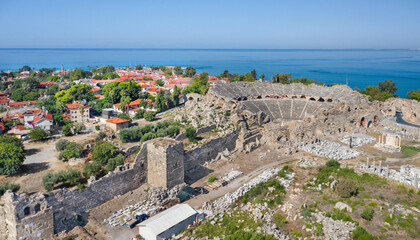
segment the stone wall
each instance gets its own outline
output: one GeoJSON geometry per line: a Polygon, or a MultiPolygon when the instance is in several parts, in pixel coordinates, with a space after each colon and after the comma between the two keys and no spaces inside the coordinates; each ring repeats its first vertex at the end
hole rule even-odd
{"type": "Polygon", "coordinates": [[[202,146],[194,149],[185,151],[184,168],[186,173],[192,171],[198,167],[198,166],[203,164],[208,161],[217,157],[218,153],[226,149],[226,148],[230,151],[234,150],[236,146],[236,139],[238,138],[240,131],[239,129],[236,129],[231,132],[223,135],[219,137],[211,139],[206,143],[202,146]]]}
{"type": "Polygon", "coordinates": [[[124,194],[139,187],[146,182],[147,159],[147,148],[145,144],[137,155],[135,163],[126,165],[123,167],[121,172],[118,168],[116,171],[110,173],[97,181],[90,182],[87,188],[82,190],[75,188],[71,190],[60,189],[60,190],[53,191],[47,199],[48,204],[52,207],[54,216],[54,229],[56,233],[65,230],[69,230],[83,222],[85,217],[85,211],[98,206],[112,199],[116,196],[124,194]]]}

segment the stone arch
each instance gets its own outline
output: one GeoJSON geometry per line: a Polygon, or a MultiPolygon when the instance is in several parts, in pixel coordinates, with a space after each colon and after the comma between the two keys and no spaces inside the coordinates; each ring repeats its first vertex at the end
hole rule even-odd
{"type": "Polygon", "coordinates": [[[307,96],[303,95],[299,98],[304,99],[306,99],[306,97],[307,96]]]}
{"type": "Polygon", "coordinates": [[[333,100],[329,98],[328,100],[327,98],[327,102],[332,102],[333,100]]]}
{"type": "Polygon", "coordinates": [[[351,112],[351,108],[349,106],[347,110],[349,112],[351,112]]]}
{"type": "Polygon", "coordinates": [[[321,97],[317,100],[320,102],[324,102],[325,100],[321,97]]]}
{"type": "Polygon", "coordinates": [[[248,98],[246,97],[244,97],[243,100],[244,101],[248,100],[248,98]]]}
{"type": "Polygon", "coordinates": [[[367,125],[367,128],[369,128],[373,125],[373,121],[369,121],[367,125]]]}
{"type": "Polygon", "coordinates": [[[360,126],[363,127],[367,126],[366,125],[366,121],[365,117],[362,117],[360,122],[360,126]]]}
{"type": "Polygon", "coordinates": [[[40,204],[36,204],[34,208],[35,212],[36,213],[40,211],[41,209],[41,205],[40,204]]]}
{"type": "Polygon", "coordinates": [[[373,121],[375,125],[379,123],[379,118],[376,114],[374,117],[374,121],[373,121]]]}
{"type": "Polygon", "coordinates": [[[308,100],[312,101],[316,101],[317,100],[313,97],[312,97],[308,100]]]}
{"type": "Polygon", "coordinates": [[[261,96],[257,96],[257,99],[261,99],[262,97],[261,96]]]}
{"type": "Polygon", "coordinates": [[[296,99],[298,97],[296,96],[292,96],[292,99],[296,99]]]}
{"type": "Polygon", "coordinates": [[[28,206],[24,208],[24,216],[26,216],[30,215],[30,211],[31,213],[30,208],[29,206],[28,206]]]}

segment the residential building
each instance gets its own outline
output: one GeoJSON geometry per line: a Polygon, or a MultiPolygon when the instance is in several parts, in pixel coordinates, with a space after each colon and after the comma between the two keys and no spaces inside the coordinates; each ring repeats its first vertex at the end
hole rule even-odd
{"type": "Polygon", "coordinates": [[[114,118],[106,120],[106,126],[110,128],[114,131],[116,132],[122,129],[130,127],[129,126],[129,121],[125,119],[117,118],[114,118]]]}
{"type": "Polygon", "coordinates": [[[90,113],[91,109],[89,105],[81,103],[77,101],[71,104],[66,104],[66,111],[63,115],[66,119],[76,123],[80,123],[82,122],[89,121],[90,117],[90,113]]]}
{"type": "Polygon", "coordinates": [[[10,100],[6,98],[2,99],[0,99],[0,109],[7,109],[7,108],[9,105],[10,100]]]}

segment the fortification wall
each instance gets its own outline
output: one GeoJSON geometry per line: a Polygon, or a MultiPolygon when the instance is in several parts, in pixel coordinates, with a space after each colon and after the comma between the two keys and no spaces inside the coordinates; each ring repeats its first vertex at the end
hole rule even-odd
{"type": "Polygon", "coordinates": [[[215,138],[210,140],[202,146],[194,149],[185,151],[184,162],[184,169],[186,173],[190,171],[194,171],[198,165],[201,165],[210,160],[216,158],[217,154],[227,148],[230,151],[234,150],[236,146],[236,139],[238,138],[240,131],[239,129],[236,129],[231,132],[221,137],[215,138]]]}
{"type": "Polygon", "coordinates": [[[54,229],[56,233],[65,230],[69,230],[82,223],[85,216],[85,211],[100,205],[112,199],[116,196],[124,194],[139,187],[146,182],[147,166],[147,148],[144,144],[137,156],[135,163],[128,165],[121,171],[118,170],[110,173],[99,180],[91,182],[87,188],[82,190],[75,188],[71,190],[59,190],[53,191],[47,199],[48,203],[53,208],[54,222],[54,229]]]}

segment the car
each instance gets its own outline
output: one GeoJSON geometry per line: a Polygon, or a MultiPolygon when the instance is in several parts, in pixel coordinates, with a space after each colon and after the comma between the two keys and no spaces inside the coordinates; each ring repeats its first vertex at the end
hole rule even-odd
{"type": "Polygon", "coordinates": [[[195,187],[194,189],[201,194],[208,194],[209,192],[206,188],[202,187],[195,187]]]}

